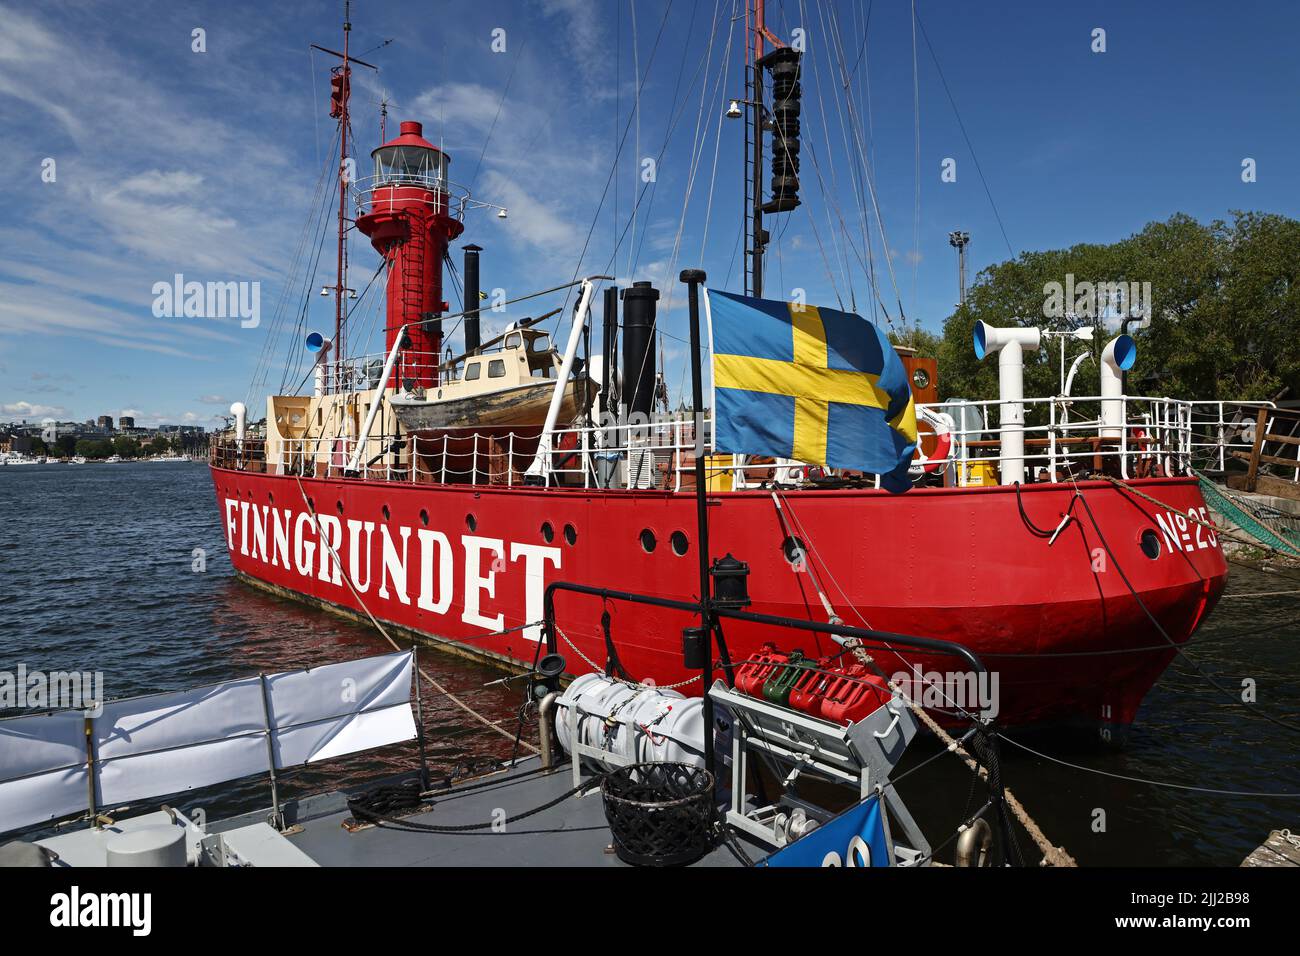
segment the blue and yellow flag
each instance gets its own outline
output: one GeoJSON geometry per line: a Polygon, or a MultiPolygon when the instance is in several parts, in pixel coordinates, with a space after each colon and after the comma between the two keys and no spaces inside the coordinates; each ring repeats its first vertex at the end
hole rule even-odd
{"type": "Polygon", "coordinates": [[[885,336],[872,324],[854,314],[811,306],[746,297],[708,290],[712,328],[717,450],[736,453],[768,455],[875,473],[890,490],[905,490],[911,485],[906,473],[917,444],[916,413],[904,366],[885,336]]]}

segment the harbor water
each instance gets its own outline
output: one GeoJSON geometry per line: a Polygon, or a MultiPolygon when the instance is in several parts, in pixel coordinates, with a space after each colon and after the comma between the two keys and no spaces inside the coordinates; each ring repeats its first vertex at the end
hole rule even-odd
{"type": "MultiPolygon", "coordinates": [[[[128,463],[0,468],[0,669],[102,671],[107,698],[133,696],[384,653],[391,648],[373,628],[252,589],[233,578],[208,468],[199,464],[128,463]]],[[[1270,573],[1233,566],[1224,600],[1187,649],[1191,660],[1177,659],[1149,694],[1124,749],[1103,749],[1091,741],[1054,734],[1010,732],[1011,739],[1039,753],[1004,744],[1004,778],[1052,841],[1065,847],[1082,865],[1237,865],[1272,829],[1300,824],[1300,799],[1257,794],[1300,794],[1300,732],[1267,720],[1241,703],[1243,688],[1253,687],[1258,710],[1300,725],[1300,592],[1300,572],[1270,573]]],[[[428,759],[434,776],[453,774],[469,760],[509,757],[514,741],[485,727],[426,685],[422,692],[428,759]]],[[[449,690],[513,734],[522,693],[518,683],[502,683],[502,671],[431,650],[421,650],[421,664],[449,690]]],[[[931,762],[903,780],[899,790],[923,829],[938,842],[964,817],[971,775],[948,758],[931,762]]],[[[280,781],[282,796],[356,785],[418,764],[415,744],[290,771],[280,781]]],[[[268,781],[255,778],[171,799],[181,809],[203,808],[209,820],[269,805],[268,781]]],[[[922,740],[896,773],[918,766],[935,745],[922,740]]],[[[1021,847],[1031,856],[1034,848],[1022,834],[1021,847]]]]}

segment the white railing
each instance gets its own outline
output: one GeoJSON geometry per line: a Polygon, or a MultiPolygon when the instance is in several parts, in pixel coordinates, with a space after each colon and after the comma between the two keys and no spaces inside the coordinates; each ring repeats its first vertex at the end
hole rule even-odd
{"type": "MultiPolygon", "coordinates": [[[[1191,409],[1192,450],[1193,462],[1199,466],[1212,462],[1215,469],[1223,471],[1234,447],[1246,451],[1252,443],[1258,408],[1276,409],[1275,403],[1268,401],[1194,401],[1188,403],[1191,409]]],[[[1267,422],[1267,429],[1272,430],[1273,419],[1271,415],[1267,422]]]]}
{"type": "MultiPolygon", "coordinates": [[[[1121,478],[1185,473],[1191,448],[1190,409],[1187,402],[1166,398],[1134,396],[1121,397],[1124,425],[1118,437],[1104,437],[1100,413],[1102,396],[1022,398],[1024,409],[1024,453],[1013,456],[1015,461],[1023,461],[1028,482],[1078,480],[1105,467],[1105,461],[1116,462],[1121,478]],[[1094,408],[1096,413],[1087,417],[1078,417],[1094,408]]],[[[919,406],[917,411],[949,416],[951,445],[947,455],[929,460],[930,469],[945,473],[945,484],[961,486],[998,484],[1002,463],[1013,458],[1002,454],[997,417],[1001,399],[952,402],[919,406]],[[979,424],[962,429],[960,422],[974,417],[979,424]]]]}
{"type": "Polygon", "coordinates": [[[387,173],[358,179],[351,184],[350,191],[358,216],[373,212],[384,212],[418,203],[431,206],[435,214],[444,214],[463,221],[468,210],[482,208],[498,210],[499,215],[506,211],[498,204],[473,198],[468,187],[448,179],[430,174],[387,173]],[[399,191],[412,189],[428,192],[431,197],[426,199],[399,191]]]}
{"type": "MultiPolygon", "coordinates": [[[[280,440],[268,458],[256,450],[244,466],[275,473],[422,483],[513,486],[527,484],[562,487],[680,491],[694,488],[695,455],[702,450],[708,487],[714,491],[818,485],[821,481],[878,483],[874,476],[809,466],[794,460],[712,453],[712,419],[701,415],[702,441],[697,449],[695,417],[686,413],[645,423],[593,425],[555,430],[535,476],[524,476],[537,457],[540,428],[485,434],[468,429],[449,430],[435,437],[372,435],[354,476],[346,467],[356,448],[356,438],[330,437],[280,440]]],[[[1165,397],[1122,397],[1125,425],[1118,437],[1103,437],[1099,396],[1060,398],[1026,398],[1023,459],[1028,482],[1076,481],[1103,470],[1124,478],[1189,474],[1191,466],[1213,461],[1222,469],[1247,428],[1254,428],[1253,410],[1270,403],[1190,402],[1165,397]]],[[[924,417],[947,415],[951,423],[949,452],[924,462],[933,482],[957,487],[998,484],[1004,457],[997,422],[999,399],[917,406],[924,417]]],[[[919,459],[912,467],[914,480],[924,475],[919,459]]],[[[223,458],[218,441],[213,460],[223,458]]],[[[924,443],[933,449],[935,438],[927,436],[924,443]]]]}
{"type": "MultiPolygon", "coordinates": [[[[342,361],[325,361],[323,367],[325,373],[324,388],[327,393],[345,393],[372,390],[378,386],[387,354],[381,352],[352,356],[342,361]]],[[[431,369],[437,369],[442,360],[437,352],[422,352],[411,350],[401,350],[395,370],[393,386],[401,386],[401,379],[431,369]]]]}

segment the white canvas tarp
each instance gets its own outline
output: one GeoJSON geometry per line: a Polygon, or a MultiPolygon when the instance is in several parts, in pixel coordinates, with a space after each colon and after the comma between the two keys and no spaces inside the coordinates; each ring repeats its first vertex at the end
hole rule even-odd
{"type": "MultiPolygon", "coordinates": [[[[102,811],[149,797],[178,792],[268,771],[268,714],[276,769],[319,761],[416,737],[410,702],[413,659],[410,651],[313,668],[238,680],[192,690],[105,703],[101,716],[92,719],[96,778],[96,804],[102,811]]],[[[0,720],[0,833],[88,809],[87,760],[84,715],[78,710],[0,720]]]]}

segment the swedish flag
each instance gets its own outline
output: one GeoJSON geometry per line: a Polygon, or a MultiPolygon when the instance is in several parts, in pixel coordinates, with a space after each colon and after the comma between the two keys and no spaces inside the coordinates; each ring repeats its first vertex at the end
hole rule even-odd
{"type": "Polygon", "coordinates": [[[917,424],[913,399],[902,362],[883,334],[871,323],[854,314],[797,303],[776,302],[709,290],[707,294],[712,332],[717,450],[736,453],[761,454],[880,474],[890,490],[907,490],[907,469],[917,445],[917,424]]]}

